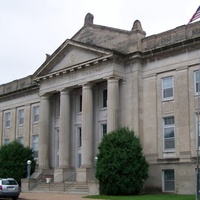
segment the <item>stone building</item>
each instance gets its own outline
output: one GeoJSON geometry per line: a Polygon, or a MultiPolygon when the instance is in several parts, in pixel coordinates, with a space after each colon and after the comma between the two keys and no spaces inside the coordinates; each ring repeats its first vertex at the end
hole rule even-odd
{"type": "Polygon", "coordinates": [[[63,181],[76,172],[76,182],[81,183],[87,183],[91,189],[94,182],[95,158],[98,151],[97,147],[104,134],[117,128],[126,126],[134,130],[141,140],[146,158],[150,165],[149,178],[145,184],[145,191],[169,192],[187,194],[195,193],[195,175],[197,152],[198,102],[200,43],[200,22],[184,25],[165,32],[146,37],[146,33],[143,31],[140,21],[136,20],[130,31],[93,24],[93,14],[87,14],[83,26],[72,38],[65,41],[58,47],[52,55],[48,55],[45,61],[33,75],[1,85],[0,90],[0,143],[4,144],[16,139],[25,145],[33,148],[35,158],[38,163],[38,168],[31,179],[39,179],[45,175],[53,177],[55,182],[63,181]]]}

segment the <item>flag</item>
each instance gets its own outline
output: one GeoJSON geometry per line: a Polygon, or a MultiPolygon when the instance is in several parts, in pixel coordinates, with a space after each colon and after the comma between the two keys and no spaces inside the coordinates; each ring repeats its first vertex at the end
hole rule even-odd
{"type": "Polygon", "coordinates": [[[200,6],[199,6],[195,13],[194,13],[192,17],[188,23],[188,24],[199,18],[200,18],[200,6]]]}

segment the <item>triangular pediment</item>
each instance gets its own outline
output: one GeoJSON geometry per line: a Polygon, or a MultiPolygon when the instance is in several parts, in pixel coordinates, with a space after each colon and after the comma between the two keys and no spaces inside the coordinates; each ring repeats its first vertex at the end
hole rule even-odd
{"type": "Polygon", "coordinates": [[[34,74],[34,79],[39,79],[37,78],[42,77],[49,74],[55,73],[62,70],[67,70],[67,69],[77,65],[83,65],[89,62],[95,62],[95,60],[98,60],[107,56],[112,55],[111,51],[96,47],[95,47],[78,42],[70,40],[67,40],[50,56],[47,57],[47,59],[42,65],[34,74]]]}

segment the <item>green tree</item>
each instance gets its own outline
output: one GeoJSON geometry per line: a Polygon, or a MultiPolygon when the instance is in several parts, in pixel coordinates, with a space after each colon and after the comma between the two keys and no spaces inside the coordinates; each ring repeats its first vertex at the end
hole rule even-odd
{"type": "Polygon", "coordinates": [[[144,182],[148,177],[148,172],[149,166],[145,159],[142,151],[142,147],[139,139],[132,130],[131,132],[128,128],[119,128],[119,129],[108,134],[104,136],[104,137],[98,148],[99,152],[97,156],[98,158],[96,169],[96,177],[99,181],[102,194],[113,195],[127,195],[136,194],[140,192],[143,186],[144,182]]]}
{"type": "Polygon", "coordinates": [[[20,185],[21,183],[21,178],[26,178],[27,176],[27,160],[31,160],[32,161],[31,166],[31,174],[35,169],[35,164],[36,164],[33,156],[33,152],[31,148],[27,147],[25,147],[16,140],[14,140],[14,141],[7,144],[2,145],[0,148],[0,177],[3,178],[14,178],[20,185]]]}

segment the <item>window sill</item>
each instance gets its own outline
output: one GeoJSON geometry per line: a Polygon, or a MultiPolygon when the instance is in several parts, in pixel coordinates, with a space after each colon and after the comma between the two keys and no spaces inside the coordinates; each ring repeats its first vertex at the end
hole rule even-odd
{"type": "Polygon", "coordinates": [[[102,111],[106,111],[107,109],[107,107],[103,107],[99,110],[102,111]]]}
{"type": "Polygon", "coordinates": [[[24,127],[24,124],[18,124],[18,127],[24,127]]]}
{"type": "Polygon", "coordinates": [[[163,150],[163,154],[175,153],[176,152],[175,149],[171,149],[167,150],[163,150]]]}
{"type": "Polygon", "coordinates": [[[200,92],[198,95],[198,91],[196,94],[195,92],[195,97],[198,97],[200,94],[200,92]]]}
{"type": "Polygon", "coordinates": [[[165,102],[174,101],[174,98],[175,97],[171,98],[162,99],[162,102],[165,102]]]}
{"type": "Polygon", "coordinates": [[[176,162],[180,160],[180,158],[176,157],[170,157],[172,158],[167,158],[157,159],[157,162],[176,162]]]}
{"type": "Polygon", "coordinates": [[[9,127],[5,127],[6,130],[11,128],[10,125],[9,127]]]}

